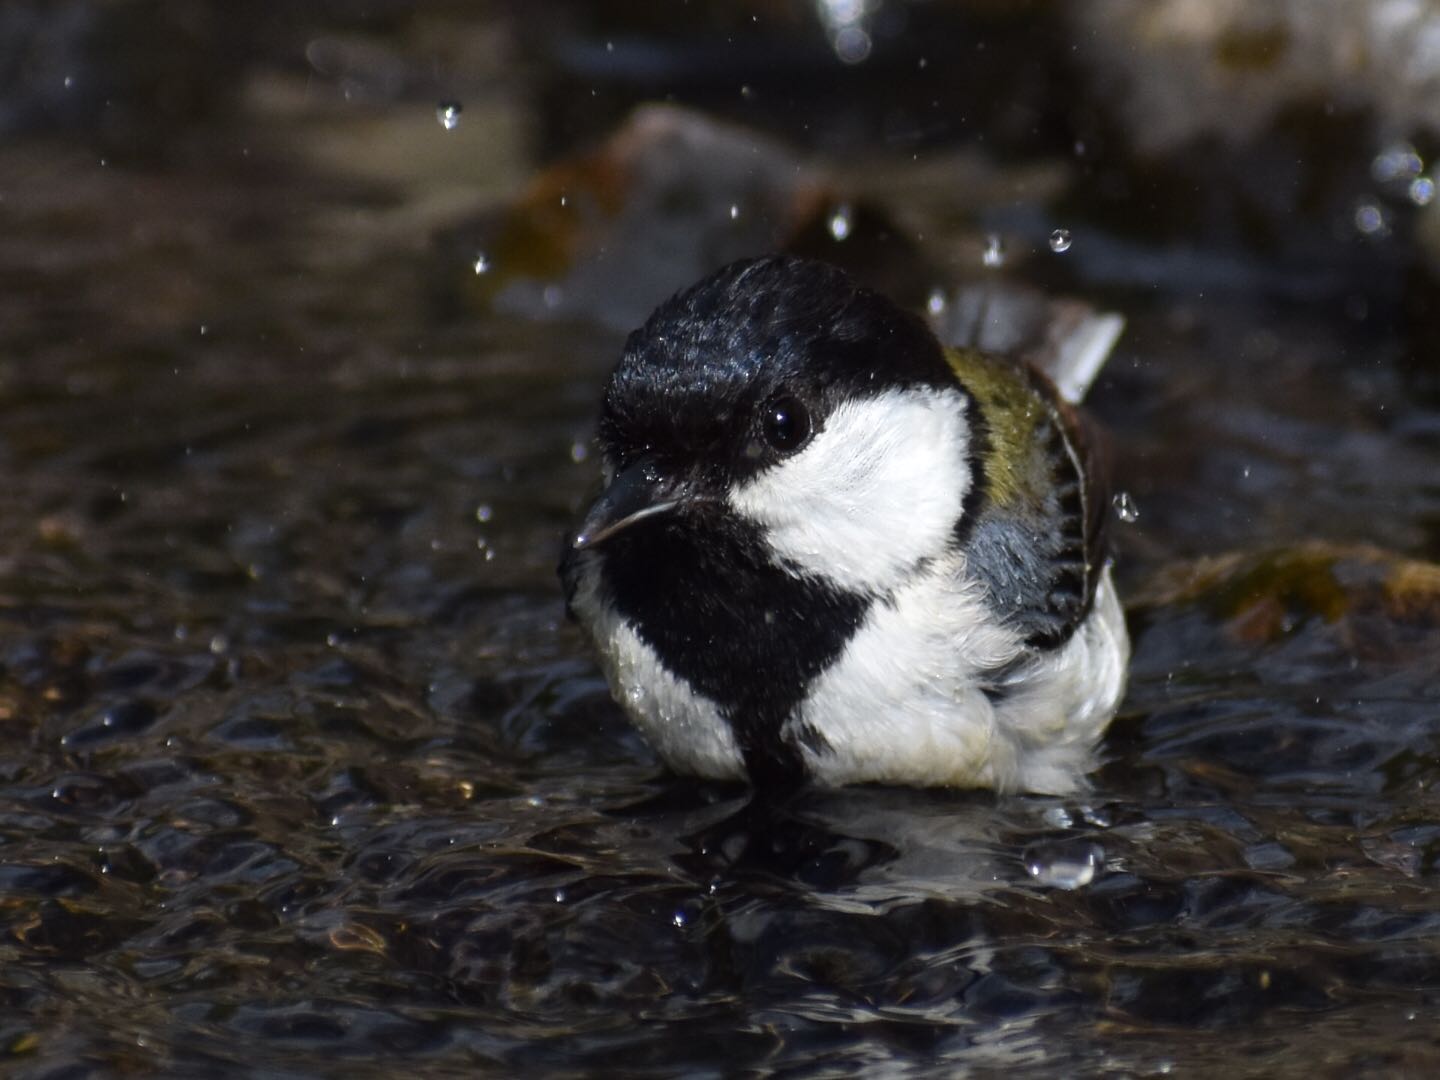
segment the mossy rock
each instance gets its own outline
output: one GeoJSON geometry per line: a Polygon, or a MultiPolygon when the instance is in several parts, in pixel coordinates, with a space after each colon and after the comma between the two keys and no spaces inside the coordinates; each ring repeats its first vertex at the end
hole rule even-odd
{"type": "Polygon", "coordinates": [[[1378,641],[1373,632],[1382,623],[1408,639],[1422,638],[1433,646],[1440,637],[1440,564],[1417,560],[1371,546],[1333,544],[1319,541],[1261,552],[1226,554],[1164,569],[1130,597],[1132,614],[1143,624],[1175,609],[1199,607],[1219,623],[1231,642],[1266,646],[1307,628],[1324,627],[1363,653],[1378,641]]]}

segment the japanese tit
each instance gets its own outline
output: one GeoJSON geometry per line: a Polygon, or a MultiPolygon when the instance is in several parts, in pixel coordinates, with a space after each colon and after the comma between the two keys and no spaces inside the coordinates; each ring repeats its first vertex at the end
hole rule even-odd
{"type": "Polygon", "coordinates": [[[1105,554],[1106,486],[1086,423],[1042,375],[1022,365],[975,351],[944,349],[923,322],[824,263],[780,256],[734,263],[664,303],[629,339],[605,389],[598,433],[606,483],[559,566],[569,609],[592,639],[616,699],[674,770],[712,778],[745,778],[767,787],[809,779],[829,786],[868,781],[1062,793],[1083,787],[1099,739],[1122,697],[1130,646],[1105,554]]]}

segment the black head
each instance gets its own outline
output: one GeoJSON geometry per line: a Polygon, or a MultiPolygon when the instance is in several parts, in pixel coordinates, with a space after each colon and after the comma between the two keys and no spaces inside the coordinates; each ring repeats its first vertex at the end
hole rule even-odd
{"type": "Polygon", "coordinates": [[[841,404],[906,388],[955,389],[942,349],[922,322],[823,262],[777,256],[732,264],[662,305],[630,339],[605,391],[599,436],[610,475],[606,489],[591,507],[560,569],[572,602],[583,575],[595,585],[587,605],[605,604],[648,644],[665,668],[718,707],[731,726],[752,778],[794,775],[814,733],[787,724],[810,682],[834,662],[876,598],[778,558],[761,524],[733,511],[726,498],[767,467],[803,450],[841,404]]]}
{"type": "Polygon", "coordinates": [[[922,321],[827,263],[787,256],[772,256],[733,263],[666,302],[630,337],[605,392],[598,434],[608,463],[618,471],[644,455],[666,471],[694,473],[697,481],[722,485],[743,478],[804,445],[839,401],[904,386],[954,384],[939,344],[922,321]]]}

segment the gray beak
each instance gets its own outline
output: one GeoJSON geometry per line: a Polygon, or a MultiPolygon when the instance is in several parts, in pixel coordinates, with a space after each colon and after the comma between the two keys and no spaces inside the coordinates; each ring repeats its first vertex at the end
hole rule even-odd
{"type": "Polygon", "coordinates": [[[572,543],[573,550],[582,550],[593,547],[630,526],[647,518],[673,510],[684,501],[679,484],[662,473],[651,458],[641,458],[618,473],[591,507],[572,543]]]}

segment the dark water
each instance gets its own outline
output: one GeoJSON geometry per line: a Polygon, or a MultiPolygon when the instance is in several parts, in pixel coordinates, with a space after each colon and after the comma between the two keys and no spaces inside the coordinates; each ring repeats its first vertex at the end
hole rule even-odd
{"type": "MultiPolygon", "coordinates": [[[[569,113],[546,100],[591,75],[612,98],[643,97],[595,28],[574,31],[574,54],[524,51],[532,25],[382,5],[365,17],[337,3],[314,26],[273,16],[194,23],[174,4],[113,4],[107,17],[142,41],[188,27],[184,64],[84,29],[95,9],[15,7],[8,31],[47,36],[47,59],[8,68],[0,183],[0,1070],[34,1078],[115,1075],[703,1075],[1202,1074],[1339,1076],[1365,1069],[1428,1074],[1440,1049],[1440,412],[1424,325],[1407,314],[1416,256],[1402,233],[1359,249],[1352,236],[1301,259],[1286,240],[1213,249],[1142,218],[1129,232],[1073,159],[1045,153],[1046,125],[975,144],[972,130],[884,140],[858,161],[834,148],[865,144],[872,118],[847,98],[815,114],[817,165],[839,185],[878,188],[941,265],[976,277],[986,230],[1007,236],[1010,274],[1123,311],[1130,325],[1092,404],[1115,434],[1121,481],[1141,515],[1118,530],[1136,651],[1131,690],[1091,798],[1067,800],[873,789],[809,793],[783,812],[748,809],[744,790],[672,779],[617,712],[562,610],[552,570],[562,534],[595,481],[587,440],[598,387],[621,338],[601,320],[533,318],[456,304],[430,235],[535,174],[534,152],[600,135],[601,105],[569,113]],[[1052,256],[1042,239],[1054,222],[1074,228],[1073,250],[1052,256]],[[73,69],[87,96],[69,103],[45,79],[73,69]],[[436,101],[464,99],[455,131],[436,123],[436,101]]],[[[780,56],[800,86],[816,85],[835,57],[800,49],[780,56]]],[[[769,119],[782,130],[815,102],[796,91],[769,119]]]]}

